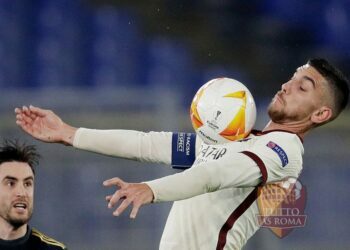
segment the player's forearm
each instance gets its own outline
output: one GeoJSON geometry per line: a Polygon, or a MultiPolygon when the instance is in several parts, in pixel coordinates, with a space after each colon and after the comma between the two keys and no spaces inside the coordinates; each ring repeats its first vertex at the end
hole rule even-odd
{"type": "Polygon", "coordinates": [[[188,174],[188,171],[186,171],[151,181],[145,182],[151,189],[153,193],[154,198],[153,202],[157,202],[174,201],[181,200],[193,197],[204,193],[209,192],[207,184],[208,182],[210,186],[213,186],[210,179],[210,175],[208,174],[203,175],[203,172],[198,172],[197,169],[192,169],[191,174],[188,174]]]}
{"type": "Polygon", "coordinates": [[[232,187],[249,187],[258,185],[261,181],[261,172],[254,162],[242,154],[237,154],[233,159],[232,164],[221,164],[220,161],[202,164],[196,167],[193,167],[186,171],[144,183],[149,185],[154,195],[154,202],[173,201],[185,199],[206,193],[232,187]]]}
{"type": "Polygon", "coordinates": [[[141,161],[170,164],[171,160],[171,133],[163,132],[153,132],[145,133],[137,131],[127,130],[100,130],[80,128],[76,132],[73,144],[74,147],[94,152],[117,157],[141,161]]]}

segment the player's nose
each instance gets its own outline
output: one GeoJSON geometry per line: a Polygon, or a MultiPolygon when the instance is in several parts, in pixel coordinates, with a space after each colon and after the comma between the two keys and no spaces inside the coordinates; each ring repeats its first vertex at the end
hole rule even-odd
{"type": "Polygon", "coordinates": [[[290,84],[291,83],[287,82],[283,84],[282,84],[281,88],[281,92],[286,93],[284,94],[288,94],[290,91],[290,84]]]}
{"type": "Polygon", "coordinates": [[[16,189],[16,195],[17,197],[21,197],[26,196],[27,192],[24,186],[22,185],[18,185],[16,189]]]}

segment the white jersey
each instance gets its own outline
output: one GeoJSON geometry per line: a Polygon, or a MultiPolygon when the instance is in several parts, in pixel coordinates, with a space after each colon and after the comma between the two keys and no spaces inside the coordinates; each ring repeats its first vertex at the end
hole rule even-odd
{"type": "Polygon", "coordinates": [[[241,249],[246,242],[259,228],[257,217],[259,213],[257,202],[258,190],[257,185],[265,183],[279,181],[287,177],[298,177],[302,168],[303,145],[300,139],[297,135],[284,131],[271,131],[264,133],[255,131],[245,139],[220,145],[209,145],[193,142],[193,138],[188,134],[176,134],[164,132],[157,133],[155,132],[145,133],[133,131],[115,130],[106,131],[79,129],[75,137],[73,145],[78,148],[115,156],[142,161],[156,162],[181,166],[188,164],[188,160],[192,150],[196,154],[196,159],[192,167],[181,173],[146,182],[151,188],[155,197],[155,202],[166,201],[175,201],[168,217],[160,244],[160,249],[169,250],[174,249],[241,249]]]}

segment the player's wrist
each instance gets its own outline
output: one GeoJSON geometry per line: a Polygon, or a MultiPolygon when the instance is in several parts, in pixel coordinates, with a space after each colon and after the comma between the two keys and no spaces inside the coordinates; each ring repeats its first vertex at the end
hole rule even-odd
{"type": "Polygon", "coordinates": [[[157,201],[154,188],[153,188],[151,183],[150,185],[150,181],[146,181],[148,182],[144,182],[140,183],[145,185],[145,186],[148,191],[148,199],[146,203],[153,203],[157,202],[157,201]]]}
{"type": "Polygon", "coordinates": [[[72,146],[73,144],[74,139],[77,129],[77,128],[71,126],[66,124],[64,124],[63,130],[63,134],[61,139],[61,143],[68,146],[72,146]]]}

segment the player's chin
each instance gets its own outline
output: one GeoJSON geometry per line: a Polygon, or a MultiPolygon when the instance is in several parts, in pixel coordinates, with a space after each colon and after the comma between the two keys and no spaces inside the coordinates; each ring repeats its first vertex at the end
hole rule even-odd
{"type": "Polygon", "coordinates": [[[26,215],[28,216],[20,215],[22,216],[16,216],[16,217],[14,216],[10,218],[9,223],[10,224],[14,227],[16,228],[20,227],[24,225],[30,220],[30,216],[26,215]]]}
{"type": "Polygon", "coordinates": [[[24,212],[19,214],[18,213],[14,213],[9,216],[9,220],[10,224],[11,224],[18,227],[27,223],[30,219],[32,215],[31,211],[28,210],[24,212]]]}
{"type": "Polygon", "coordinates": [[[269,114],[271,112],[275,112],[279,107],[277,101],[276,103],[275,99],[273,99],[268,106],[267,111],[268,109],[269,114]]]}
{"type": "Polygon", "coordinates": [[[274,106],[269,106],[268,110],[268,114],[270,118],[272,121],[277,123],[284,120],[286,116],[286,115],[282,108],[281,108],[274,106]]]}

